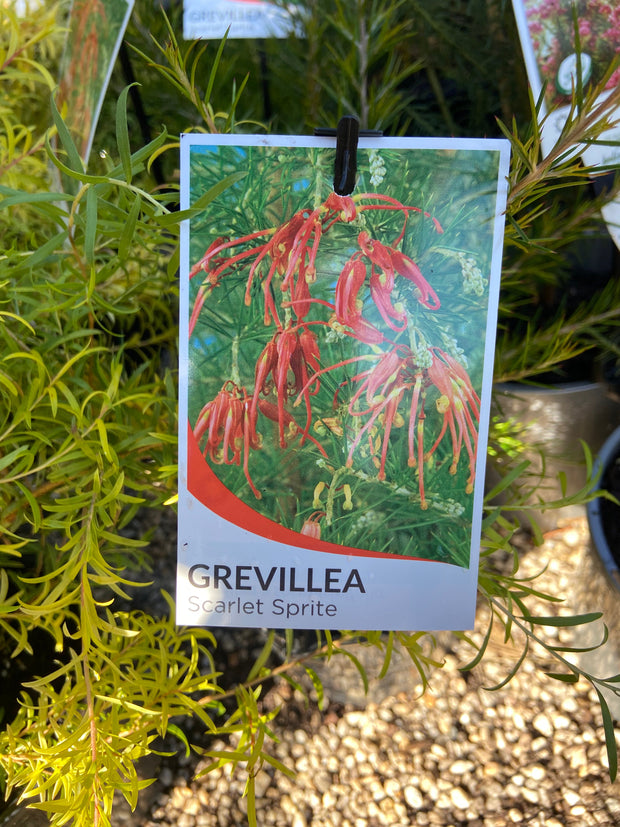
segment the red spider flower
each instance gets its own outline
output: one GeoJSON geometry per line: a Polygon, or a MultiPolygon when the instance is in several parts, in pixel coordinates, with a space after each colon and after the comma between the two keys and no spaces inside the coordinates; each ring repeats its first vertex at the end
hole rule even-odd
{"type": "MultiPolygon", "coordinates": [[[[292,439],[301,434],[303,439],[308,439],[314,444],[323,456],[327,458],[327,453],[317,440],[305,431],[303,431],[289,411],[286,410],[280,411],[277,405],[263,398],[259,398],[257,404],[258,410],[265,416],[272,421],[278,423],[282,422],[285,429],[283,432],[287,437],[292,439]]],[[[286,439],[284,443],[281,447],[286,447],[286,439]]]]}
{"type": "Polygon", "coordinates": [[[435,229],[438,234],[443,234],[443,229],[438,219],[433,216],[428,212],[421,209],[421,208],[403,204],[397,200],[387,195],[379,193],[363,193],[355,195],[355,199],[358,205],[358,211],[383,210],[401,212],[405,215],[405,219],[402,230],[393,245],[394,246],[402,240],[406,227],[408,217],[410,212],[421,214],[433,222],[435,229]],[[380,201],[380,204],[374,204],[362,203],[370,199],[380,201]]]}
{"type": "Polygon", "coordinates": [[[308,369],[315,373],[319,370],[319,346],[315,335],[305,326],[297,327],[290,324],[285,329],[277,331],[264,348],[257,361],[255,371],[255,386],[252,401],[252,410],[254,414],[259,403],[259,395],[268,396],[273,389],[277,399],[277,405],[280,443],[281,447],[286,447],[285,428],[287,421],[285,406],[291,398],[301,394],[305,402],[307,417],[301,443],[307,439],[311,421],[311,411],[310,394],[318,392],[318,387],[311,392],[308,385],[310,375],[308,369]]]}
{"type": "Polygon", "coordinates": [[[343,268],[336,284],[334,306],[334,318],[337,324],[350,328],[354,337],[366,343],[378,344],[384,341],[384,335],[363,316],[363,299],[359,296],[366,282],[367,268],[364,259],[369,260],[371,267],[369,281],[370,295],[384,322],[395,333],[401,332],[408,326],[407,314],[401,305],[394,305],[392,301],[396,275],[402,276],[415,284],[418,292],[418,301],[430,310],[437,310],[440,304],[437,294],[423,276],[418,266],[402,252],[371,238],[365,229],[357,235],[360,250],[352,255],[343,268]]]}
{"type": "Polygon", "coordinates": [[[384,336],[375,326],[362,316],[363,302],[359,297],[359,293],[365,282],[367,273],[366,267],[356,253],[352,258],[345,264],[336,284],[335,292],[334,315],[331,323],[347,327],[351,329],[353,337],[366,344],[378,344],[384,341],[384,336]]]}
{"type": "MultiPolygon", "coordinates": [[[[396,347],[380,356],[376,365],[352,378],[354,382],[359,382],[359,386],[351,398],[348,408],[349,414],[354,417],[369,416],[352,441],[346,463],[349,468],[353,465],[353,454],[366,434],[370,436],[377,421],[383,428],[378,476],[380,480],[385,479],[385,466],[391,430],[399,418],[398,409],[405,390],[410,386],[409,377],[411,369],[411,351],[405,347],[396,347]],[[369,408],[360,411],[357,404],[363,393],[369,408]]],[[[371,449],[374,454],[374,447],[371,442],[371,449]]]]}
{"type": "Polygon", "coordinates": [[[252,255],[254,251],[252,249],[240,252],[232,256],[223,255],[224,252],[238,245],[242,242],[269,234],[270,230],[253,233],[243,239],[229,240],[220,236],[211,243],[203,256],[190,270],[189,279],[194,278],[198,273],[205,272],[206,276],[195,298],[189,325],[189,331],[191,335],[206,299],[213,289],[220,284],[220,277],[226,270],[238,262],[252,255]]]}
{"type": "Polygon", "coordinates": [[[426,454],[426,460],[433,454],[448,429],[452,437],[453,457],[449,473],[456,474],[461,451],[464,443],[469,459],[469,474],[466,490],[471,493],[475,476],[475,466],[478,437],[477,424],[480,414],[480,400],[465,369],[450,355],[436,347],[431,349],[433,361],[428,370],[428,377],[441,394],[436,403],[437,411],[444,416],[441,430],[433,446],[426,454]]]}
{"type": "Polygon", "coordinates": [[[395,274],[399,274],[415,284],[419,292],[418,301],[426,307],[432,310],[437,310],[440,306],[439,298],[433,289],[423,276],[417,264],[411,259],[400,251],[371,238],[366,231],[362,231],[357,238],[361,251],[369,260],[372,266],[371,287],[373,293],[373,275],[374,277],[374,293],[373,297],[386,323],[393,329],[398,330],[390,321],[390,317],[402,322],[404,317],[404,313],[396,311],[391,304],[390,296],[394,286],[395,274]]]}
{"type": "Polygon", "coordinates": [[[301,529],[300,533],[315,539],[321,539],[321,529],[320,520],[326,516],[325,511],[315,511],[305,520],[301,529]]]}
{"type": "Polygon", "coordinates": [[[204,406],[200,412],[193,430],[193,434],[199,443],[206,432],[207,438],[203,454],[216,464],[233,464],[240,465],[242,453],[244,474],[252,491],[257,499],[261,499],[261,494],[255,486],[250,476],[248,465],[250,450],[260,448],[262,443],[261,437],[256,431],[256,416],[252,411],[250,398],[244,388],[238,386],[231,380],[227,380],[215,398],[204,406]]]}

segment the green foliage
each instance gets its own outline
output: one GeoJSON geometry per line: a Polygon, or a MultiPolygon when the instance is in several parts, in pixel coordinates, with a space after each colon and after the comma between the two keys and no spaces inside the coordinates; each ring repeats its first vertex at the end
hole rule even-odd
{"type": "MultiPolygon", "coordinates": [[[[541,133],[545,123],[540,116],[540,104],[530,100],[531,117],[527,129],[520,128],[514,119],[510,126],[500,124],[503,134],[511,141],[512,153],[500,311],[500,324],[495,373],[498,381],[517,381],[537,378],[553,371],[578,355],[595,349],[618,352],[614,342],[620,318],[620,283],[617,254],[606,284],[572,304],[568,303],[569,289],[584,289],[569,282],[571,270],[580,256],[596,255],[596,242],[608,238],[600,219],[600,208],[617,194],[620,182],[617,177],[611,189],[595,197],[590,194],[589,181],[592,171],[584,166],[575,148],[603,141],[603,132],[611,126],[620,100],[619,89],[600,100],[606,81],[606,76],[597,87],[575,95],[563,132],[552,151],[543,158],[541,133]]],[[[579,273],[581,281],[595,277],[579,273]]]]}
{"type": "MultiPolygon", "coordinates": [[[[348,644],[355,642],[378,648],[384,657],[379,677],[386,673],[397,648],[409,654],[425,688],[435,667],[434,638],[426,633],[343,632],[339,638],[320,632],[312,650],[299,655],[292,631],[285,634],[285,651],[278,664],[273,632],[245,679],[233,684],[213,666],[214,639],[206,629],[176,629],[171,617],[158,618],[132,609],[130,597],[149,574],[143,540],[131,539],[125,530],[141,505],[160,508],[173,497],[176,483],[176,267],[179,215],[174,182],[158,189],[151,175],[154,158],[163,158],[168,182],[174,178],[177,119],[186,117],[183,128],[230,130],[255,112],[244,106],[230,75],[231,44],[190,45],[176,43],[174,18],[153,21],[154,42],[145,28],[139,3],[132,29],[138,36],[145,95],[155,96],[154,70],[171,82],[161,111],[172,127],[136,149],[133,116],[125,111],[131,89],[122,83],[99,135],[102,151],[85,170],[59,112],[46,115],[62,35],[52,8],[19,19],[0,6],[0,231],[4,244],[0,256],[0,632],[2,648],[16,656],[36,650],[42,635],[53,651],[52,660],[22,685],[16,712],[6,717],[0,737],[0,764],[6,776],[6,792],[48,813],[53,824],[109,825],[115,789],[134,806],[142,785],[135,771],[136,759],[160,748],[158,739],[167,734],[189,749],[183,725],[192,717],[204,728],[208,769],[235,762],[246,766],[249,821],[255,824],[253,777],[263,763],[287,772],[271,754],[271,716],[260,707],[263,686],[278,675],[300,689],[299,669],[307,676],[321,702],[317,660],[350,659],[366,686],[369,678],[348,644]],[[238,734],[235,748],[210,750],[208,737],[238,734]],[[227,84],[229,105],[218,103],[227,84]]],[[[330,14],[314,17],[306,41],[308,57],[325,70],[300,76],[309,86],[302,106],[290,111],[290,131],[302,123],[332,123],[345,105],[365,116],[370,126],[399,129],[409,116],[404,80],[424,64],[438,103],[418,127],[456,118],[450,102],[442,100],[435,52],[456,47],[463,14],[478,14],[492,34],[500,31],[504,4],[466,3],[430,19],[420,2],[413,35],[403,3],[360,2],[330,4],[330,14]]],[[[513,123],[505,128],[513,147],[507,234],[505,315],[525,300],[533,266],[552,284],[552,260],[561,256],[567,240],[593,225],[600,202],[580,199],[585,173],[570,153],[575,144],[596,139],[619,95],[615,93],[602,110],[590,96],[580,101],[554,154],[541,162],[539,129],[513,123]],[[565,200],[548,202],[557,190],[565,200]]],[[[604,679],[584,673],[570,658],[577,650],[545,641],[545,626],[577,626],[599,616],[564,617],[555,610],[559,600],[518,576],[519,559],[509,541],[516,526],[503,508],[490,502],[528,469],[517,461],[490,496],[484,524],[480,593],[491,609],[491,624],[469,667],[484,657],[493,623],[524,644],[509,679],[535,644],[542,646],[556,665],[546,671],[569,686],[579,680],[591,681],[599,694],[612,779],[617,768],[613,723],[601,689],[620,695],[620,675],[604,679]],[[531,612],[531,600],[548,602],[544,615],[531,612]],[[508,575],[498,563],[507,557],[514,562],[508,575]]],[[[605,340],[617,319],[618,300],[611,286],[603,299],[581,307],[576,315],[558,317],[538,336],[528,327],[527,347],[511,353],[511,333],[500,339],[499,362],[502,377],[529,377],[577,350],[605,340]]],[[[579,494],[546,505],[551,508],[595,496],[591,468],[588,483],[579,494]]],[[[482,52],[462,49],[453,65],[475,67],[482,52]]],[[[505,431],[495,445],[517,451],[520,436],[505,431]]],[[[202,207],[220,191],[212,188],[201,198],[202,207]]]]}

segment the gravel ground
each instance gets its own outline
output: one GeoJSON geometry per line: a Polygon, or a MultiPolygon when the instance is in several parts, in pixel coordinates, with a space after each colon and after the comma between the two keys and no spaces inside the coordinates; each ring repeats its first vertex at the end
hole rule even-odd
{"type": "MultiPolygon", "coordinates": [[[[610,784],[600,711],[593,690],[584,681],[572,687],[545,677],[542,671],[555,668],[543,652],[534,652],[507,687],[490,693],[484,687],[501,681],[515,660],[515,650],[494,636],[483,663],[467,674],[458,670],[472,655],[452,634],[438,637],[444,666],[433,671],[430,689],[420,698],[420,680],[408,661],[401,657],[382,681],[372,679],[366,698],[358,675],[338,658],[335,663],[319,666],[327,697],[322,711],[283,681],[276,682],[263,697],[266,710],[284,705],[272,727],[278,741],[272,753],[296,773],[293,778],[263,767],[256,777],[258,825],[372,827],[380,825],[459,825],[500,827],[515,824],[550,827],[620,825],[620,787],[610,784]]],[[[121,805],[115,810],[114,827],[231,827],[248,824],[243,791],[246,779],[243,770],[226,768],[197,778],[205,762],[184,756],[153,761],[143,767],[145,776],[157,776],[157,782],[143,793],[136,813],[121,805]]],[[[566,597],[566,610],[577,612],[595,610],[604,599],[605,584],[592,567],[585,519],[577,519],[547,534],[544,545],[536,549],[523,540],[522,573],[533,573],[548,565],[539,584],[566,597]]],[[[248,644],[247,633],[228,632],[221,645],[231,663],[248,644]]],[[[355,653],[363,659],[371,675],[380,669],[374,650],[359,646],[355,653]]],[[[620,671],[618,650],[609,645],[600,672],[620,671]]],[[[480,606],[476,634],[480,638],[486,628],[486,609],[480,606]]]]}

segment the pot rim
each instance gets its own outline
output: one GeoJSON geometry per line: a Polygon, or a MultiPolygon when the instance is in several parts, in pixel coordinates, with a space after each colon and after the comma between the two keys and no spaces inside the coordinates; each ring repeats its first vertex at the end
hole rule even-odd
{"type": "MultiPolygon", "coordinates": [[[[598,555],[608,577],[616,589],[620,592],[620,569],[612,553],[603,530],[601,511],[601,500],[599,496],[586,504],[586,512],[588,524],[594,547],[598,555]]],[[[593,465],[593,474],[602,476],[604,470],[611,460],[620,455],[620,426],[612,432],[603,445],[593,465]]],[[[601,490],[600,477],[595,490],[601,490]]]]}
{"type": "Polygon", "coordinates": [[[526,383],[517,382],[493,383],[493,389],[494,393],[500,393],[504,395],[527,396],[546,395],[559,395],[569,393],[578,393],[596,390],[604,389],[604,384],[600,382],[592,380],[575,380],[555,383],[551,385],[534,385],[526,383]]]}

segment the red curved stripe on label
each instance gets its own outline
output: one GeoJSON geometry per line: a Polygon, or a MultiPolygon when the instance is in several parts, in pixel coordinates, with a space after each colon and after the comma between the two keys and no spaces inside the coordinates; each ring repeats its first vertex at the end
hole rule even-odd
{"type": "Polygon", "coordinates": [[[378,552],[341,545],[308,537],[283,526],[260,514],[226,488],[213,471],[203,456],[188,422],[188,491],[210,510],[229,522],[255,534],[287,545],[337,554],[407,560],[417,560],[424,559],[378,552]]]}

